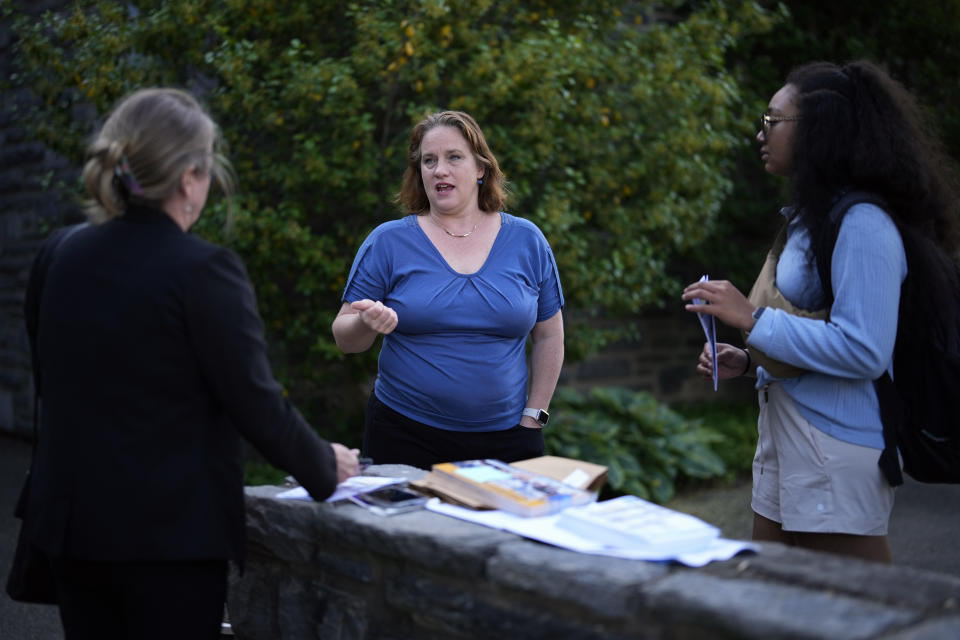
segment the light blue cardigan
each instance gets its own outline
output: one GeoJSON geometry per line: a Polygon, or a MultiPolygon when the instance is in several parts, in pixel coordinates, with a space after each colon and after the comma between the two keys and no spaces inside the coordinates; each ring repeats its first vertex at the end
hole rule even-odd
{"type": "MultiPolygon", "coordinates": [[[[852,206],[843,219],[832,258],[831,280],[835,296],[828,322],[793,316],[782,310],[770,308],[763,313],[750,332],[747,346],[754,346],[773,358],[809,370],[799,377],[779,380],[758,367],[757,389],[777,380],[794,401],[799,411],[812,425],[835,438],[855,444],[883,449],[882,425],[873,380],[887,370],[893,375],[892,355],[896,336],[900,289],[907,272],[907,264],[902,241],[896,226],[885,211],[872,204],[863,203],[852,206]]],[[[816,266],[809,255],[809,233],[795,220],[789,225],[787,241],[778,262],[776,284],[785,297],[796,306],[808,309],[823,308],[824,296],[816,266]]]]}

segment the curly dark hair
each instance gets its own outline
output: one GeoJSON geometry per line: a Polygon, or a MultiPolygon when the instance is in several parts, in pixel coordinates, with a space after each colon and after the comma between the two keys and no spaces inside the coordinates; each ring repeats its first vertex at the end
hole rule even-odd
{"type": "Polygon", "coordinates": [[[802,222],[811,232],[813,258],[824,250],[826,220],[832,201],[845,189],[867,190],[882,196],[889,204],[888,210],[903,234],[907,230],[937,244],[955,259],[960,242],[960,202],[956,169],[917,103],[908,91],[879,67],[869,61],[856,61],[841,66],[825,62],[813,62],[796,68],[789,73],[785,82],[796,87],[795,104],[803,118],[798,121],[793,149],[793,188],[802,222]]]}

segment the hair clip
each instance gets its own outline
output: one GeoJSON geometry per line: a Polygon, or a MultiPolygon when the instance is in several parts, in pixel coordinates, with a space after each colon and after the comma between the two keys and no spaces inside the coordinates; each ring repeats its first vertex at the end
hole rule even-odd
{"type": "Polygon", "coordinates": [[[139,196],[143,196],[143,191],[133,175],[127,157],[122,155],[114,170],[114,174],[127,189],[134,194],[139,196]]]}

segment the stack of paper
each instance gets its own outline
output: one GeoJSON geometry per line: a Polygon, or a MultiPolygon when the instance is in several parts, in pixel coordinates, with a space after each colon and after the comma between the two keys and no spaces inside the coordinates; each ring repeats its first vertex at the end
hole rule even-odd
{"type": "Polygon", "coordinates": [[[608,546],[630,548],[641,547],[649,550],[668,549],[676,553],[703,548],[719,537],[719,529],[693,516],[675,511],[649,502],[632,495],[628,495],[602,502],[568,509],[561,513],[557,521],[557,526],[588,539],[608,546]]]}

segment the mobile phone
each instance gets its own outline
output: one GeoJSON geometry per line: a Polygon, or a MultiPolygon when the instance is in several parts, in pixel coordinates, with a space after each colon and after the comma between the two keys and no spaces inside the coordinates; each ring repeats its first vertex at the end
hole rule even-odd
{"type": "Polygon", "coordinates": [[[370,510],[379,515],[392,515],[423,508],[429,498],[406,489],[394,487],[386,487],[370,492],[364,493],[351,497],[351,501],[370,510]]]}

